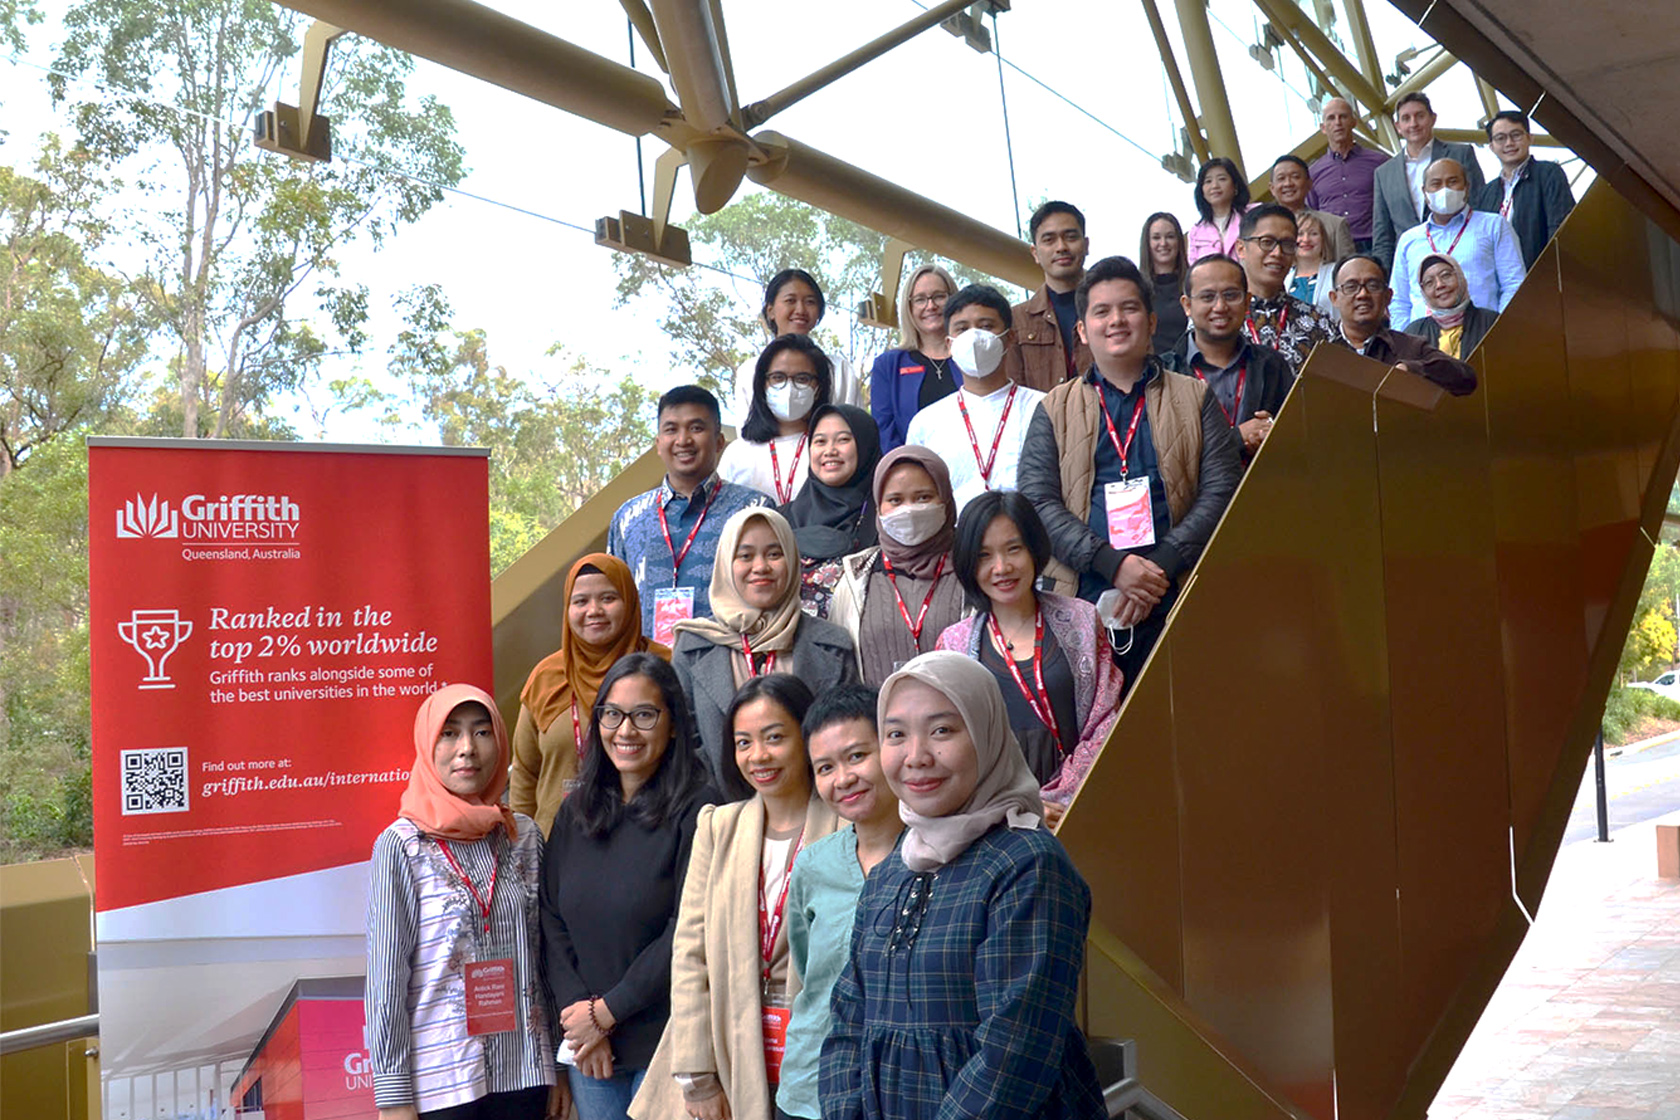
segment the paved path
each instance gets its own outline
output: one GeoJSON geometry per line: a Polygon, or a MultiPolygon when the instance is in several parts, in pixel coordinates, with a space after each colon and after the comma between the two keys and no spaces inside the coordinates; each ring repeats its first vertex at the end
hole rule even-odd
{"type": "MultiPolygon", "coordinates": [[[[1650,820],[1612,832],[1613,843],[1576,842],[1561,849],[1538,919],[1428,1114],[1431,1120],[1680,1120],[1680,882],[1655,878],[1655,823],[1650,820]]],[[[1631,778],[1636,766],[1641,780],[1623,785],[1667,784],[1655,763],[1668,760],[1653,752],[1654,758],[1616,760],[1631,778]]],[[[1589,767],[1587,809],[1591,812],[1589,767]]]]}

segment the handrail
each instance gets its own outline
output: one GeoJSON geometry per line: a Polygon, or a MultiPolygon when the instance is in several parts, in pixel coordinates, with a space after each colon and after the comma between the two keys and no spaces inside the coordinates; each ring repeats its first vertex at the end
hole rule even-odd
{"type": "Polygon", "coordinates": [[[26,1051],[85,1038],[97,1036],[99,1029],[99,1014],[93,1013],[75,1018],[42,1024],[0,1033],[0,1056],[26,1051]]]}
{"type": "Polygon", "coordinates": [[[1186,1120],[1181,1114],[1160,1100],[1135,1078],[1128,1078],[1104,1089],[1104,1100],[1108,1117],[1113,1120],[1132,1112],[1142,1120],[1186,1120]]]}

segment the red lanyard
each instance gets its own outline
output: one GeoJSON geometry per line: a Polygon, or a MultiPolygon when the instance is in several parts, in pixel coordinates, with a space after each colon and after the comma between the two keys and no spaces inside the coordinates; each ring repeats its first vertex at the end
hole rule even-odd
{"type": "MultiPolygon", "coordinates": [[[[1222,412],[1227,416],[1230,426],[1234,428],[1237,424],[1237,418],[1240,414],[1243,391],[1246,379],[1246,362],[1239,369],[1232,409],[1226,410],[1222,402],[1218,400],[1217,393],[1215,393],[1216,404],[1220,406],[1222,412]]],[[[1207,380],[1203,373],[1191,366],[1195,376],[1206,385],[1207,380]]],[[[1213,391],[1210,385],[1209,392],[1213,391]]]]}
{"type": "Polygon", "coordinates": [[[932,577],[933,583],[913,623],[905,602],[897,587],[891,561],[883,551],[882,558],[884,567],[902,618],[910,632],[918,649],[926,618],[942,572],[946,557],[942,555],[937,563],[932,577]]]}
{"type": "Polygon", "coordinates": [[[584,741],[581,729],[578,707],[574,696],[571,702],[571,718],[574,729],[574,738],[578,760],[582,761],[585,754],[584,741]]]}
{"type": "Polygon", "coordinates": [[[1018,387],[1017,383],[1011,383],[1004,407],[1001,414],[988,457],[982,461],[977,438],[963,399],[964,391],[958,390],[957,402],[966,426],[974,456],[986,489],[991,489],[989,479],[1018,387]]]}
{"type": "Polygon", "coordinates": [[[779,469],[779,459],[775,439],[771,440],[768,446],[772,463],[773,481],[779,503],[785,505],[793,498],[795,489],[794,480],[797,474],[797,467],[807,439],[807,434],[802,432],[796,446],[785,491],[779,469]]]}
{"type": "MultiPolygon", "coordinates": [[[[1276,336],[1281,339],[1287,323],[1288,311],[1288,305],[1286,301],[1280,304],[1277,322],[1275,328],[1276,336]]],[[[1257,344],[1261,344],[1261,339],[1252,316],[1245,318],[1245,324],[1252,341],[1257,344]]]]}
{"type": "Polygon", "coordinates": [[[773,912],[767,909],[765,873],[761,862],[758,900],[761,941],[761,954],[764,982],[768,985],[775,942],[784,922],[785,908],[794,864],[802,847],[803,827],[794,840],[780,893],[773,912]]]}
{"type": "Polygon", "coordinates": [[[673,562],[673,587],[678,586],[678,570],[694,542],[713,501],[722,488],[720,484],[713,489],[704,506],[699,517],[690,532],[680,553],[676,550],[669,529],[663,501],[657,502],[658,519],[673,562]]]}
{"type": "Polygon", "coordinates": [[[454,856],[447,841],[439,840],[437,842],[447,861],[456,874],[464,883],[481,912],[483,919],[483,929],[486,936],[490,933],[490,916],[499,870],[499,860],[494,861],[490,881],[488,898],[481,897],[472,881],[466,874],[454,856]]]}
{"type": "Polygon", "coordinates": [[[1140,393],[1131,418],[1123,444],[1107,408],[1103,380],[1099,374],[1096,382],[1099,394],[1100,408],[1111,440],[1120,459],[1123,482],[1128,476],[1128,459],[1129,449],[1136,434],[1145,402],[1144,396],[1140,393]]]}
{"type": "Polygon", "coordinates": [[[1035,617],[1035,634],[1032,660],[1037,692],[1030,688],[1022,676],[994,615],[988,613],[988,625],[1012,677],[1034,713],[1051,733],[1058,755],[1065,753],[1043,676],[1043,655],[1042,650],[1043,628],[1042,610],[1035,617]]]}
{"type": "Polygon", "coordinates": [[[746,661],[750,676],[756,677],[774,671],[776,656],[774,651],[767,654],[763,670],[757,667],[749,639],[743,632],[741,639],[746,661]]]}
{"type": "Polygon", "coordinates": [[[1502,218],[1509,220],[1509,216],[1514,202],[1514,193],[1512,194],[1507,194],[1500,206],[1499,212],[1502,218]]]}
{"type": "MultiPolygon", "coordinates": [[[[1457,245],[1467,231],[1470,223],[1469,211],[1466,210],[1463,226],[1446,251],[1446,255],[1451,256],[1457,245]]],[[[1431,227],[1434,223],[1427,221],[1424,224],[1427,238],[1433,251],[1439,253],[1440,251],[1436,245],[1431,227]]]]}

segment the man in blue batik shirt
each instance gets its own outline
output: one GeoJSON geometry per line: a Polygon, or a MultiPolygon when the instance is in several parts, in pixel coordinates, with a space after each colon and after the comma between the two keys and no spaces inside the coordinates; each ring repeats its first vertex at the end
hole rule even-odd
{"type": "Polygon", "coordinates": [[[676,621],[710,615],[709,591],[719,535],[731,515],[746,507],[774,505],[768,497],[755,490],[722,480],[715,473],[724,444],[719,406],[714,394],[696,385],[674,387],[659,399],[657,417],[656,451],[667,470],[661,485],[625,502],[614,515],[609,528],[608,552],[626,562],[641,594],[642,633],[665,645],[671,645],[676,621]]]}

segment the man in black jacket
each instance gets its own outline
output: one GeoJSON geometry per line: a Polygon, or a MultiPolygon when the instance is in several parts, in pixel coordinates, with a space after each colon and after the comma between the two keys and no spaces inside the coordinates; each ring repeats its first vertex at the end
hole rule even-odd
{"type": "Polygon", "coordinates": [[[1491,148],[1501,164],[1501,178],[1485,185],[1471,200],[1476,209],[1500,214],[1512,224],[1518,235],[1525,268],[1529,270],[1575,205],[1567,174],[1557,162],[1531,159],[1529,118],[1519,111],[1507,110],[1495,114],[1485,125],[1491,148]]]}
{"type": "Polygon", "coordinates": [[[1364,356],[1426,378],[1453,395],[1469,395],[1478,385],[1475,370],[1463,361],[1453,359],[1415,335],[1395,331],[1386,327],[1388,307],[1392,294],[1384,268],[1376,256],[1360,254],[1338,263],[1334,276],[1335,286],[1330,299],[1341,316],[1341,332],[1336,342],[1364,356]]]}
{"type": "Polygon", "coordinates": [[[1097,602],[1108,589],[1118,589],[1120,602],[1106,617],[1112,628],[1132,631],[1115,645],[1127,687],[1155,644],[1179,587],[1210,539],[1242,474],[1236,439],[1215,395],[1203,383],[1165,370],[1150,352],[1154,323],[1151,286],[1131,261],[1113,256],[1090,268],[1076,291],[1077,330],[1093,356],[1092,368],[1052,389],[1034,414],[1020,458],[1016,482],[1046,524],[1056,563],[1049,570],[1058,591],[1097,602]]]}
{"type": "Polygon", "coordinates": [[[1161,360],[1166,368],[1208,383],[1228,422],[1240,438],[1244,468],[1259,449],[1296,376],[1278,351],[1252,342],[1243,332],[1250,302],[1243,267],[1235,260],[1220,253],[1200,258],[1189,270],[1180,301],[1193,326],[1161,360]]]}

